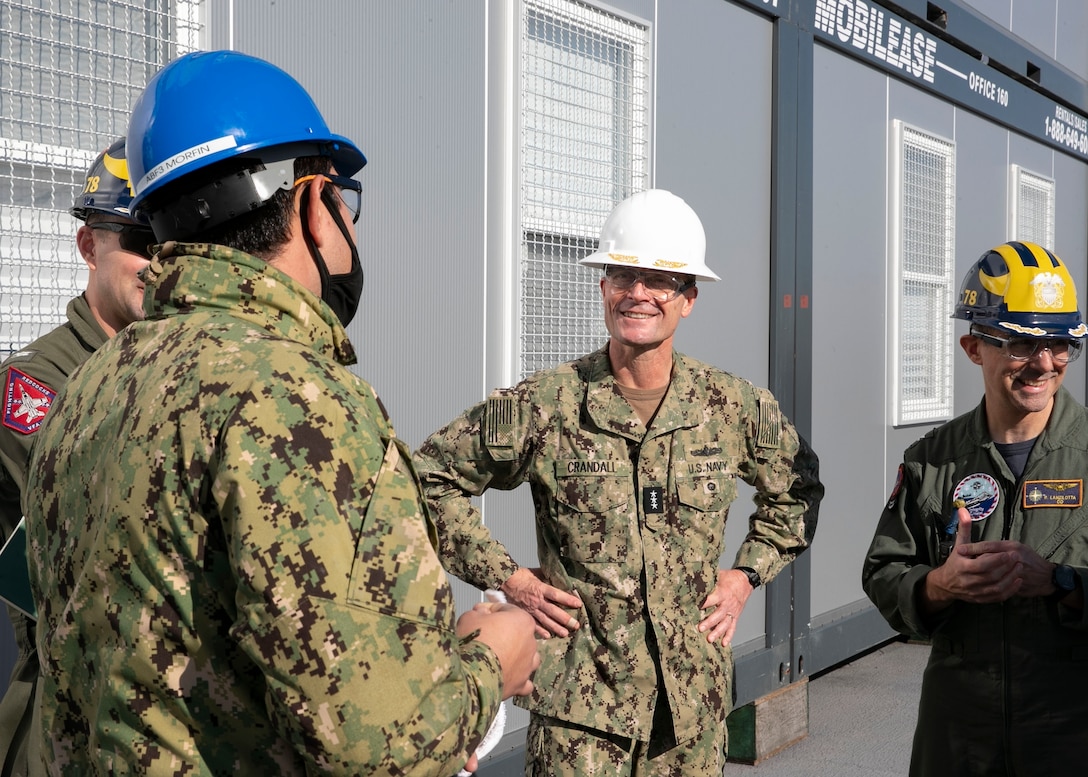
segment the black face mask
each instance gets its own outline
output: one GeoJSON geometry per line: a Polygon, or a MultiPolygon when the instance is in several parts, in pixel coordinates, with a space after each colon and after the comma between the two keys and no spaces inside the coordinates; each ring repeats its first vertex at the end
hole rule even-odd
{"type": "Polygon", "coordinates": [[[357,250],[353,245],[352,250],[352,269],[348,274],[329,276],[327,272],[321,273],[322,281],[322,291],[321,298],[334,312],[345,328],[352,321],[356,314],[359,306],[364,282],[364,276],[357,250]]]}
{"type": "Polygon", "coordinates": [[[321,298],[333,311],[345,327],[353,320],[359,307],[364,279],[363,272],[357,247],[340,213],[338,204],[334,206],[323,195],[322,199],[351,249],[351,269],[348,273],[330,276],[326,263],[311,239],[306,213],[307,195],[304,193],[300,206],[304,238],[316,265],[321,283],[321,298]]]}

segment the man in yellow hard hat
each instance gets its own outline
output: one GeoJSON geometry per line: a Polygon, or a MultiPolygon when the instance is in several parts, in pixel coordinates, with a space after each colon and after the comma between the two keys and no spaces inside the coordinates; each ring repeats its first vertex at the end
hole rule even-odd
{"type": "Polygon", "coordinates": [[[878,524],[863,567],[863,588],[895,630],[933,641],[923,680],[910,772],[913,777],[960,775],[1053,775],[1075,770],[1088,746],[1088,673],[1088,623],[1084,609],[1084,589],[1088,568],[1088,516],[1084,488],[1088,462],[1088,411],[1062,387],[1068,364],[1080,356],[1087,330],[1078,307],[1075,285],[1066,265],[1051,251],[1029,242],[1007,242],[984,253],[965,276],[953,316],[970,324],[959,345],[983,373],[984,397],[975,409],[931,431],[906,450],[895,485],[878,524]]]}

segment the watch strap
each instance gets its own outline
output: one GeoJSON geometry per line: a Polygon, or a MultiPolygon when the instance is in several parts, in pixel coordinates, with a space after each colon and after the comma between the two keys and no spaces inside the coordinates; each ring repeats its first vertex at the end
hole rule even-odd
{"type": "Polygon", "coordinates": [[[1077,586],[1078,577],[1075,571],[1067,565],[1056,565],[1052,573],[1051,581],[1055,588],[1054,593],[1049,597],[1056,601],[1064,598],[1075,590],[1077,586]]]}
{"type": "Polygon", "coordinates": [[[760,575],[753,569],[749,567],[734,567],[739,571],[743,572],[748,578],[750,584],[754,589],[759,587],[763,584],[760,575]]]}

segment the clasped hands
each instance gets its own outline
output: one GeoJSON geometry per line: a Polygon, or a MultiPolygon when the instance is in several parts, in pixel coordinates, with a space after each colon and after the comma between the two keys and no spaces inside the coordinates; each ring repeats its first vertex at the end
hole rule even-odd
{"type": "Polygon", "coordinates": [[[1019,542],[1008,540],[971,541],[972,520],[967,510],[961,507],[957,511],[957,532],[955,542],[947,560],[942,565],[928,572],[922,592],[923,601],[928,612],[934,613],[944,609],[956,600],[977,604],[999,603],[1014,597],[1040,597],[1052,594],[1055,590],[1052,580],[1054,564],[1044,559],[1032,548],[1019,542]]]}

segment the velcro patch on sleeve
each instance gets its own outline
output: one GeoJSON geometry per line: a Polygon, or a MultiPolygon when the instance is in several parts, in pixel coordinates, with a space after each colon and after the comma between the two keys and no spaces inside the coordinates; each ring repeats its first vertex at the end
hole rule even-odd
{"type": "Polygon", "coordinates": [[[891,510],[894,506],[897,498],[902,486],[904,477],[904,465],[901,463],[898,468],[896,479],[887,503],[886,509],[891,510]]]}
{"type": "Polygon", "coordinates": [[[47,414],[56,395],[56,390],[13,367],[9,367],[6,377],[3,396],[3,425],[22,434],[30,434],[37,431],[47,414]]]}
{"type": "Polygon", "coordinates": [[[761,397],[758,403],[758,429],[756,443],[758,447],[775,448],[780,444],[781,428],[781,413],[777,401],[761,397]]]}
{"type": "Polygon", "coordinates": [[[514,441],[513,437],[515,406],[513,396],[492,396],[487,399],[485,415],[487,447],[512,447],[514,441]]]}
{"type": "Polygon", "coordinates": [[[1023,509],[1046,507],[1075,508],[1083,506],[1083,479],[1066,479],[1064,480],[1038,480],[1025,482],[1023,494],[1023,509]]]}

